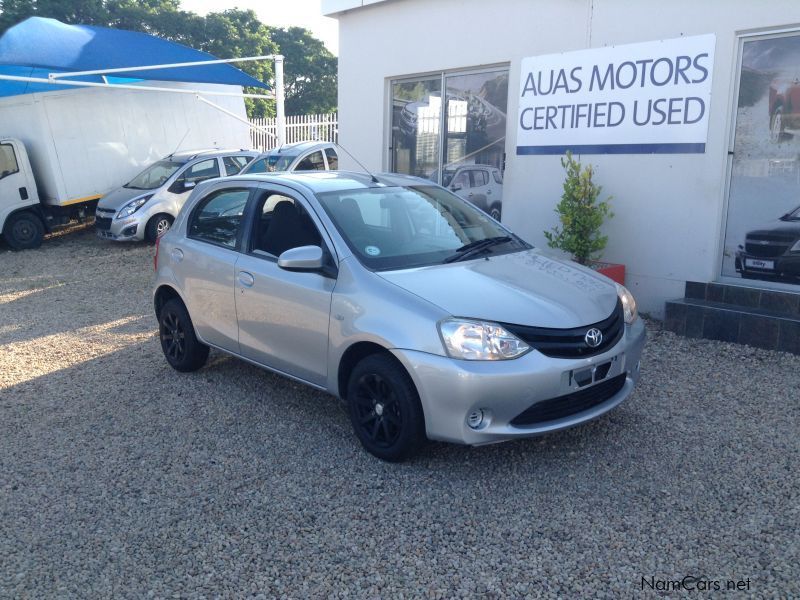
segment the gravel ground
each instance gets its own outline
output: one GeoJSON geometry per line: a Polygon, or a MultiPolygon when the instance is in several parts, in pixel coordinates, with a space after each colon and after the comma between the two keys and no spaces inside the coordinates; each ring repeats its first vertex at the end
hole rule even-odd
{"type": "Polygon", "coordinates": [[[628,402],[597,422],[546,437],[480,448],[431,444],[417,460],[401,465],[384,464],[360,450],[343,409],[335,399],[217,353],[199,373],[183,375],[170,370],[160,353],[150,301],[152,247],[111,245],[81,231],[48,242],[39,250],[13,254],[0,247],[0,597],[227,597],[256,595],[290,597],[624,597],[653,595],[641,577],[672,580],[691,575],[721,581],[750,579],[750,596],[800,596],[800,478],[797,467],[800,457],[800,357],[727,344],[679,338],[650,323],[641,385],[628,402]]]}

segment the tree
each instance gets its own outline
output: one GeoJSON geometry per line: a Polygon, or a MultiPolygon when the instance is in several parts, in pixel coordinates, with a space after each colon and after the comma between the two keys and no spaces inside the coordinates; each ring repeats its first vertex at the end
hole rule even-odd
{"type": "Polygon", "coordinates": [[[575,261],[585,266],[604,249],[608,240],[607,236],[601,235],[600,230],[605,219],[613,216],[608,202],[611,198],[602,201],[598,201],[603,189],[593,181],[593,169],[591,165],[584,167],[568,151],[565,158],[560,161],[566,172],[562,197],[555,210],[558,214],[561,227],[556,227],[544,233],[550,247],[563,250],[570,253],[575,261]]]}
{"type": "Polygon", "coordinates": [[[338,62],[336,57],[328,51],[324,44],[306,29],[298,27],[283,28],[270,28],[270,36],[277,45],[279,51],[285,58],[285,72],[284,77],[287,114],[327,113],[336,110],[337,102],[337,74],[338,62]]]}
{"type": "MultiPolygon", "coordinates": [[[[231,9],[202,16],[180,9],[180,0],[0,0],[0,34],[10,27],[31,16],[51,17],[65,23],[95,25],[143,32],[210,53],[220,58],[266,55],[281,53],[286,57],[285,67],[286,101],[287,114],[301,114],[309,112],[328,112],[336,108],[336,58],[307,30],[294,27],[287,30],[269,27],[260,22],[252,10],[231,9]]],[[[274,85],[272,61],[243,62],[234,65],[261,81],[274,85]]],[[[249,117],[275,116],[274,100],[245,99],[249,117]]]]}

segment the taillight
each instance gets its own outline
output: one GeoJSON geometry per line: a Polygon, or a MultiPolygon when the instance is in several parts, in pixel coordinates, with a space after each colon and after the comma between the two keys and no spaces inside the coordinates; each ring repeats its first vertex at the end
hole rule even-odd
{"type": "Polygon", "coordinates": [[[160,242],[160,236],[156,238],[155,245],[155,253],[153,261],[154,261],[154,271],[158,271],[158,258],[160,242]]]}

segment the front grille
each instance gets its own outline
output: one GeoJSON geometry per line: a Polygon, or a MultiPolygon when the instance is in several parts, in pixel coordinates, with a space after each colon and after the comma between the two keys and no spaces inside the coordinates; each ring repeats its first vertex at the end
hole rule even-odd
{"type": "Polygon", "coordinates": [[[112,220],[111,218],[105,218],[97,216],[95,218],[95,224],[97,229],[106,231],[111,228],[112,220]]]}
{"type": "Polygon", "coordinates": [[[580,358],[593,356],[602,353],[615,345],[624,333],[624,316],[622,302],[618,299],[614,310],[609,317],[597,323],[570,329],[547,328],[501,323],[503,327],[546,356],[557,358],[580,358]],[[603,335],[602,341],[598,346],[593,348],[587,345],[585,338],[587,331],[593,328],[599,329],[603,335]]]}
{"type": "Polygon", "coordinates": [[[534,404],[511,420],[510,424],[516,426],[539,424],[580,413],[606,401],[618,393],[624,386],[627,374],[623,373],[610,379],[560,397],[542,401],[534,404]]]}
{"type": "Polygon", "coordinates": [[[746,253],[752,256],[768,258],[772,258],[779,257],[786,253],[789,247],[789,244],[779,242],[771,241],[767,244],[763,244],[756,242],[751,242],[749,238],[746,242],[745,247],[746,253]]]}

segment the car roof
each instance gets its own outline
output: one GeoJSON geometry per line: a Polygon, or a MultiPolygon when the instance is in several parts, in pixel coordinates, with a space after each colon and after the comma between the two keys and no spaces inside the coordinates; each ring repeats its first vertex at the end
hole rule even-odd
{"type": "Polygon", "coordinates": [[[422,185],[437,185],[429,180],[412,176],[393,173],[378,173],[374,175],[363,172],[341,171],[304,171],[300,172],[280,172],[239,175],[225,178],[225,182],[246,181],[254,181],[272,182],[296,188],[304,188],[314,193],[318,193],[397,186],[422,185]]]}
{"type": "Polygon", "coordinates": [[[232,155],[238,155],[257,156],[258,152],[254,150],[233,148],[231,149],[205,149],[177,152],[164,158],[177,162],[188,162],[197,158],[208,158],[232,155]]]}

